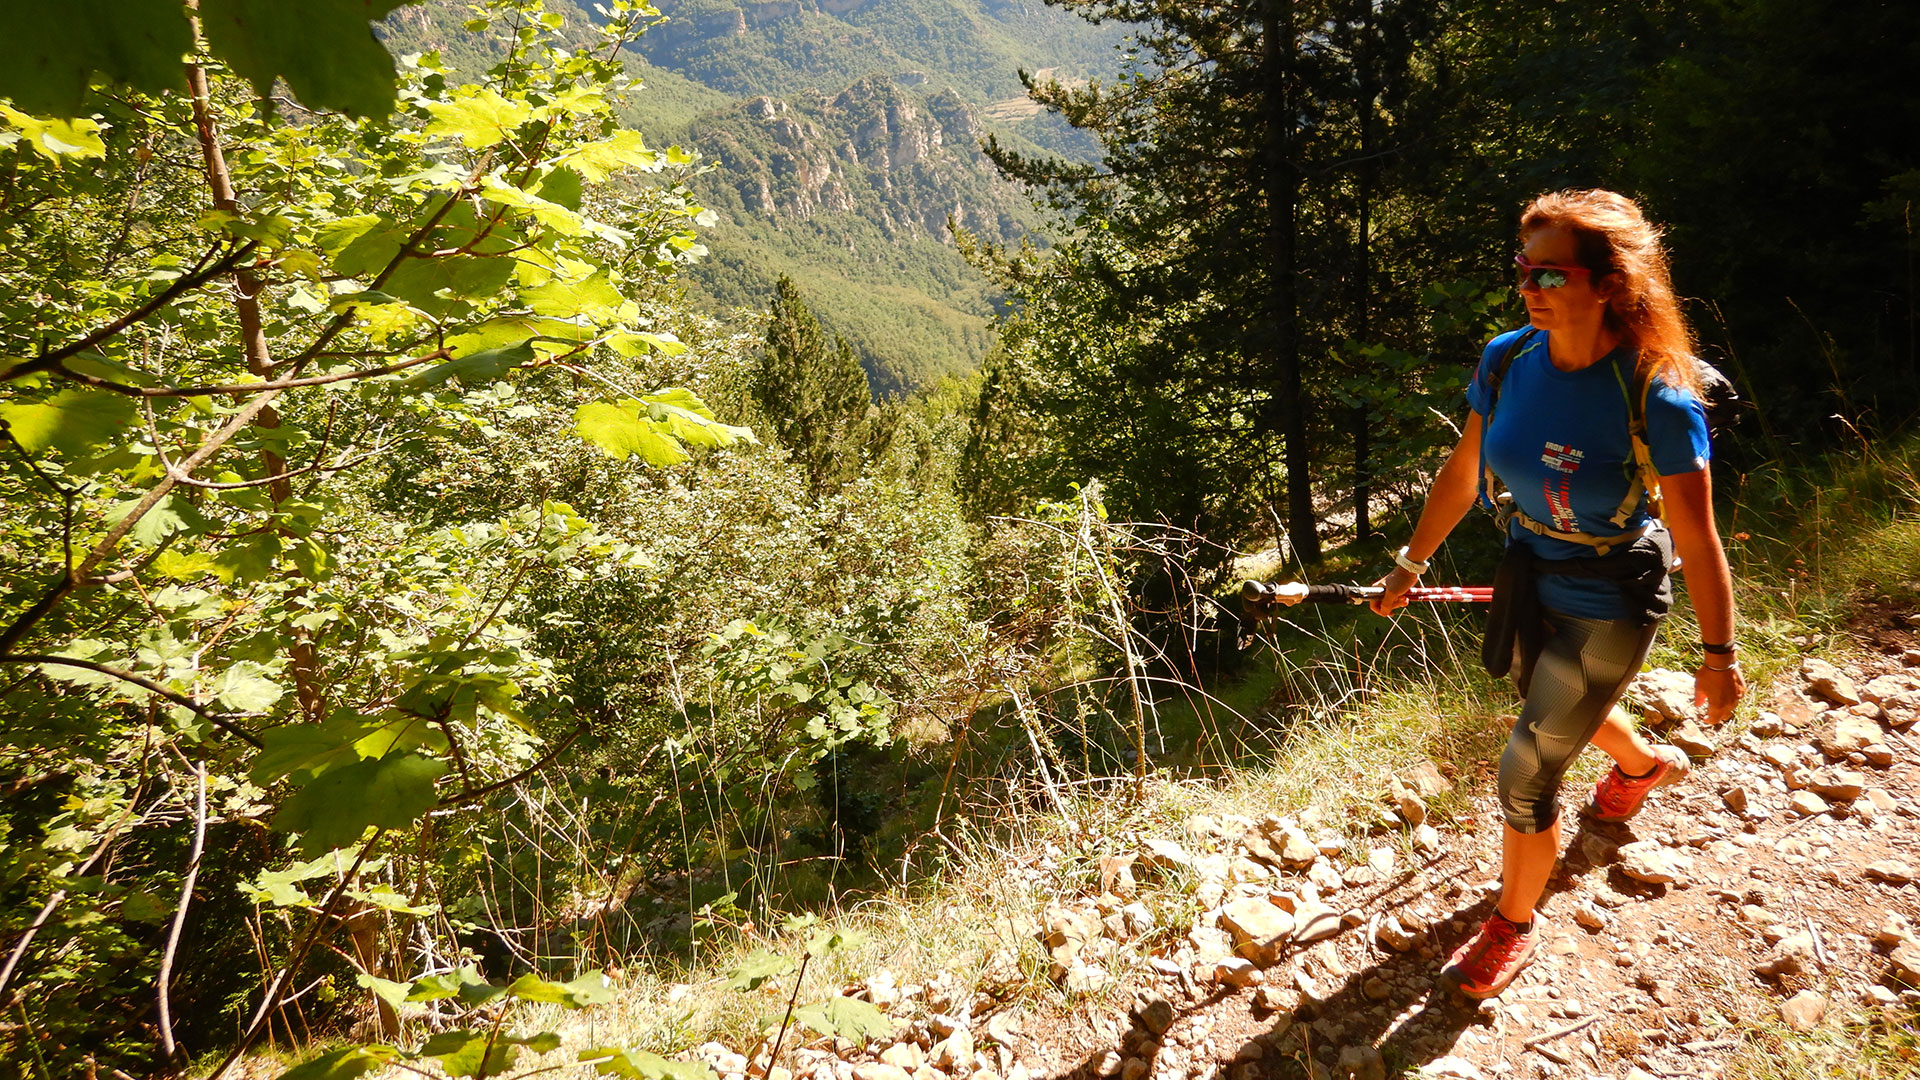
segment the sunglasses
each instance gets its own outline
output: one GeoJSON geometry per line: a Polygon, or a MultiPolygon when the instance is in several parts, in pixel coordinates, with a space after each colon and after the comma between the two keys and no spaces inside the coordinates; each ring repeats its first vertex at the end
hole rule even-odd
{"type": "Polygon", "coordinates": [[[1518,254],[1514,261],[1519,270],[1518,287],[1525,288],[1529,286],[1540,289],[1554,289],[1564,287],[1574,275],[1591,275],[1586,267],[1531,263],[1518,254]]]}

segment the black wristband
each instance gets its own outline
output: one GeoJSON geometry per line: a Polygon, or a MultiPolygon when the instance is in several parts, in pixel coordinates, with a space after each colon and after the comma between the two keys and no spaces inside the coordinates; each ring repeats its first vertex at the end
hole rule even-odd
{"type": "Polygon", "coordinates": [[[1717,643],[1701,642],[1702,649],[1708,654],[1719,655],[1726,655],[1735,653],[1737,649],[1737,642],[1717,643]]]}

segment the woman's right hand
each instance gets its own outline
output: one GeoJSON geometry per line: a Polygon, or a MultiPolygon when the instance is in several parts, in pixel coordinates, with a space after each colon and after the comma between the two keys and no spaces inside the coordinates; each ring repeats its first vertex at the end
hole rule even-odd
{"type": "Polygon", "coordinates": [[[1370,601],[1370,607],[1377,614],[1390,617],[1409,602],[1405,598],[1405,593],[1417,584],[1418,578],[1403,568],[1398,566],[1373,584],[1384,590],[1383,595],[1376,597],[1370,601]]]}

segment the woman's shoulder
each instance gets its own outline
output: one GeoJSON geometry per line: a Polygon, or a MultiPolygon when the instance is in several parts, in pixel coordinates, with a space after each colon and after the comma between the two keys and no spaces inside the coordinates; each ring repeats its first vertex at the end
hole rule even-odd
{"type": "MultiPolygon", "coordinates": [[[[1488,342],[1483,349],[1481,360],[1482,369],[1491,371],[1519,343],[1521,338],[1533,332],[1533,327],[1523,326],[1497,335],[1488,342]]],[[[1543,338],[1544,335],[1535,335],[1543,338]]]]}

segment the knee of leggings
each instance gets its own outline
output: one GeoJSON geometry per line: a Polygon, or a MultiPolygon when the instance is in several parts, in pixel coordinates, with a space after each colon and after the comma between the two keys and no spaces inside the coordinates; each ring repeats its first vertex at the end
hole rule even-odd
{"type": "Polygon", "coordinates": [[[1504,819],[1515,831],[1525,834],[1541,833],[1551,826],[1559,814],[1556,797],[1561,781],[1561,773],[1547,769],[1530,750],[1530,746],[1523,737],[1516,735],[1508,744],[1500,762],[1497,791],[1504,819]]]}

